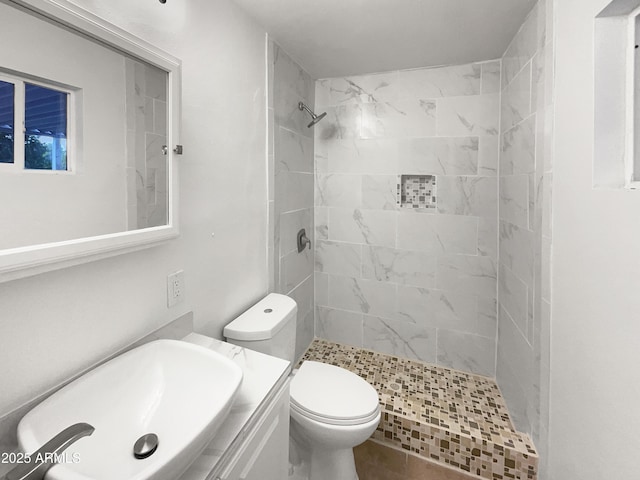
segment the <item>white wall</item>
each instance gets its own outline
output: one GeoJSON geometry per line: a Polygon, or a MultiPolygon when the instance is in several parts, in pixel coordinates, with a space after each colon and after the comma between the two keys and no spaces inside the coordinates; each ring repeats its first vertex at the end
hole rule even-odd
{"type": "Polygon", "coordinates": [[[0,414],[3,414],[120,347],[190,310],[194,311],[197,330],[219,337],[224,324],[266,293],[266,226],[265,43],[265,32],[229,0],[169,1],[166,5],[150,0],[145,2],[78,0],[76,2],[166,50],[183,60],[183,117],[182,140],[186,153],[180,158],[180,218],[181,238],[164,246],[0,285],[0,414]],[[169,311],[166,306],[166,275],[178,269],[185,269],[186,301],[169,311]]]}
{"type": "Polygon", "coordinates": [[[640,193],[617,190],[594,189],[592,177],[594,134],[594,18],[611,0],[557,0],[556,5],[556,92],[553,218],[554,238],[551,367],[550,480],[579,479],[583,480],[637,478],[640,422],[640,342],[640,321],[640,279],[640,193]]]}

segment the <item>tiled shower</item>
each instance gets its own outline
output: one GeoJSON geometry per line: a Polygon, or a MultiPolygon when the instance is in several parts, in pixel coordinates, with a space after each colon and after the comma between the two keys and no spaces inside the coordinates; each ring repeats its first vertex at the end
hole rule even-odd
{"type": "Polygon", "coordinates": [[[270,248],[275,291],[292,294],[300,307],[298,354],[302,353],[313,337],[496,378],[518,431],[530,434],[540,455],[539,471],[545,470],[548,406],[548,373],[550,306],[549,272],[551,244],[550,209],[552,110],[551,1],[539,0],[500,59],[469,64],[396,71],[315,81],[274,43],[270,46],[271,109],[270,218],[273,229],[270,248]],[[309,118],[297,109],[298,100],[314,106],[315,114],[328,113],[312,130],[306,128],[309,118]],[[298,254],[295,248],[295,232],[305,227],[314,249],[298,254]]]}
{"type": "Polygon", "coordinates": [[[499,61],[431,69],[422,69],[317,81],[315,110],[328,112],[327,122],[315,126],[316,188],[316,334],[324,338],[485,375],[495,375],[497,223],[497,167],[499,151],[499,61]],[[407,177],[418,179],[430,176],[429,188],[436,207],[397,205],[399,188],[407,177]]]}

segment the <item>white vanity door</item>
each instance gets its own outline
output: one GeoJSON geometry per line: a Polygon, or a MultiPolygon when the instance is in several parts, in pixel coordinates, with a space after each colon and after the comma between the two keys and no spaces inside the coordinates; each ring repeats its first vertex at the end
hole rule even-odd
{"type": "Polygon", "coordinates": [[[288,478],[289,426],[289,381],[287,383],[273,403],[271,407],[263,416],[253,431],[248,432],[245,440],[237,453],[230,461],[227,467],[216,480],[280,480],[288,478]]]}

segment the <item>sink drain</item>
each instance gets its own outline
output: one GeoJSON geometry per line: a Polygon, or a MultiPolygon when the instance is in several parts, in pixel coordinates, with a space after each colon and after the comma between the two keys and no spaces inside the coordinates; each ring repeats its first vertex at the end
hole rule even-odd
{"type": "Polygon", "coordinates": [[[137,440],[134,445],[133,450],[133,454],[136,459],[143,459],[147,458],[153,454],[157,449],[159,441],[157,435],[152,433],[144,435],[137,440]]]}

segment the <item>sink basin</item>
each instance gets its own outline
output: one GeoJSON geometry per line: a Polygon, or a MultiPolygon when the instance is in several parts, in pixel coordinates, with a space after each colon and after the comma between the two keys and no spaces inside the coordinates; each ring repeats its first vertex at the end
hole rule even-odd
{"type": "Polygon", "coordinates": [[[174,480],[190,465],[212,439],[228,413],[242,380],[242,369],[224,356],[199,346],[175,340],[158,340],[126,352],[82,376],[60,390],[30,411],[18,424],[18,441],[23,452],[32,453],[57,434],[72,424],[83,422],[95,427],[94,433],[77,441],[64,452],[62,462],[52,467],[46,474],[46,480],[139,480],[147,479],[174,480]],[[158,436],[158,446],[156,452],[144,459],[134,458],[133,447],[138,439],[149,432],[158,436]]]}

